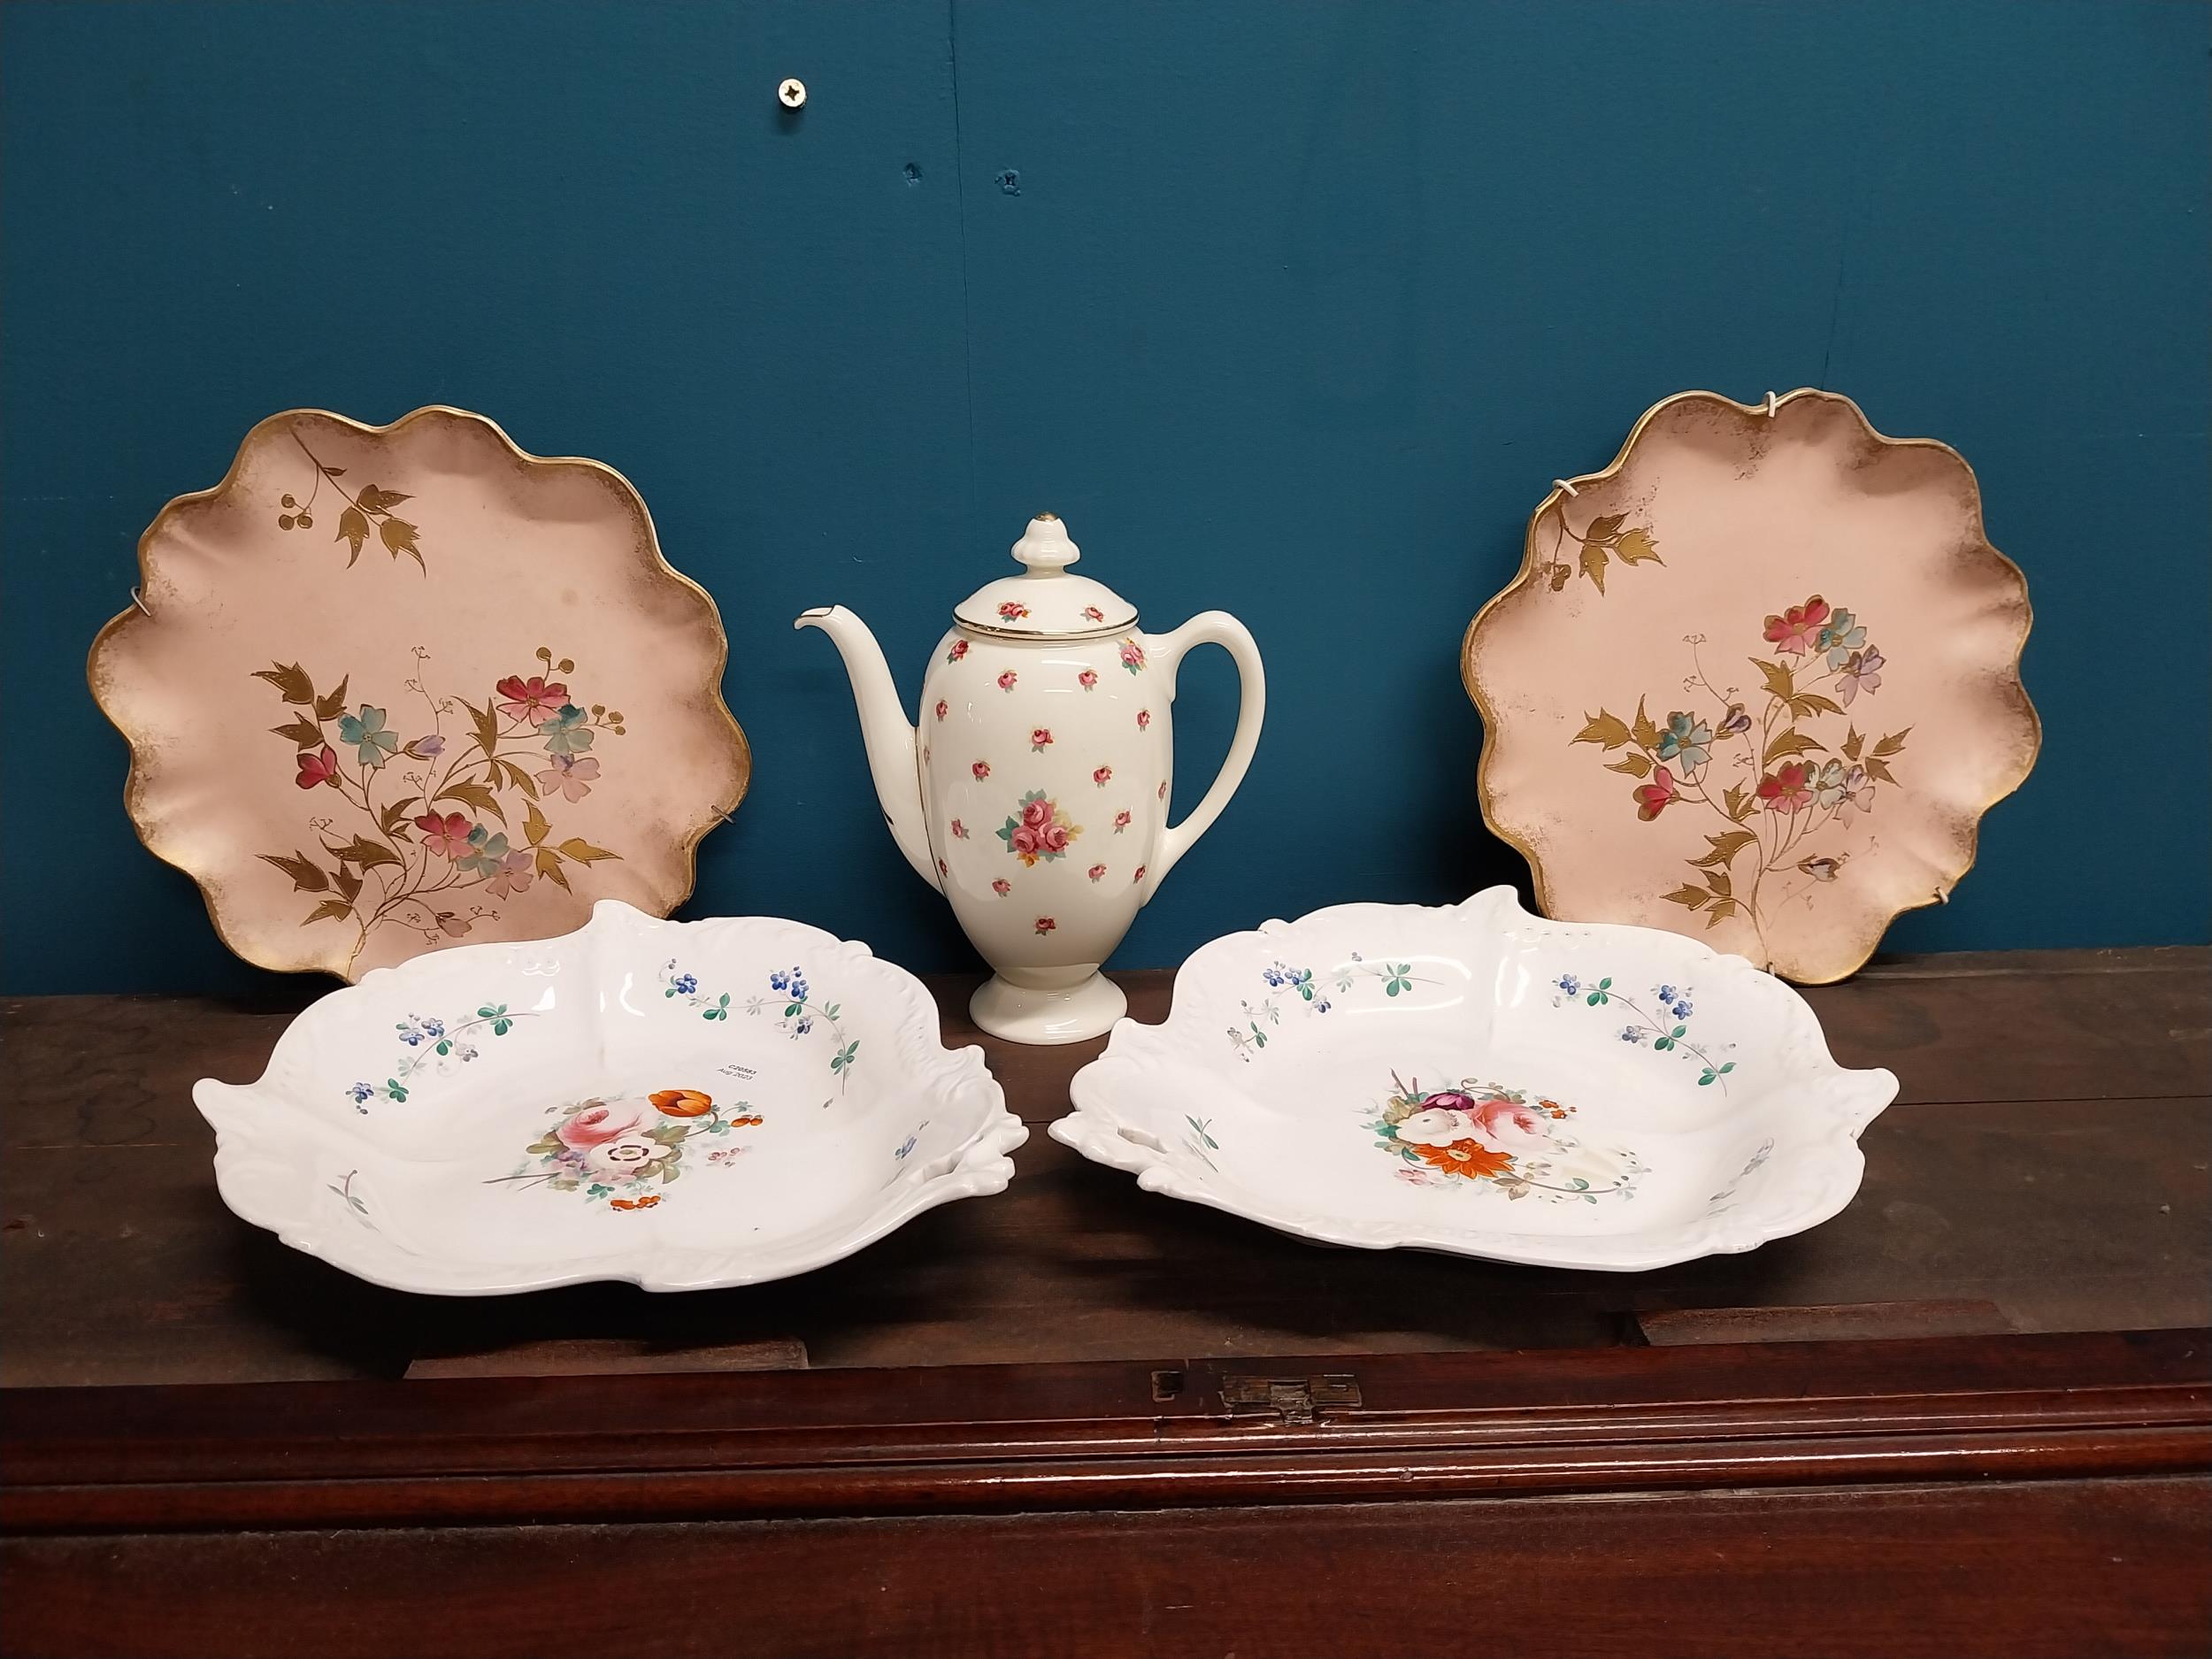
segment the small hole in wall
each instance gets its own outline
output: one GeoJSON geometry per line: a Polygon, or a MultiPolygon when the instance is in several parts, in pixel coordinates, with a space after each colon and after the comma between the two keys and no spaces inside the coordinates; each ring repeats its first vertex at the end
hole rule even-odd
{"type": "Polygon", "coordinates": [[[1018,196],[1020,192],[1020,175],[1018,170],[1009,169],[1001,173],[997,177],[996,181],[1002,192],[1010,196],[1018,196]]]}
{"type": "Polygon", "coordinates": [[[1159,1370],[1152,1372],[1152,1397],[1156,1402],[1167,1402],[1178,1398],[1184,1388],[1185,1373],[1179,1370],[1159,1370]]]}
{"type": "Polygon", "coordinates": [[[909,162],[902,170],[905,181],[910,186],[918,186],[921,180],[921,171],[918,165],[909,162]]]}

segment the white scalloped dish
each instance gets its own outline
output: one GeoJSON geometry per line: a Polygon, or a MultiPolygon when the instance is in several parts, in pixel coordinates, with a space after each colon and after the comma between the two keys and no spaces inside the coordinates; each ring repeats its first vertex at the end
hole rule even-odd
{"type": "Polygon", "coordinates": [[[1103,1055],[1073,1079],[1073,1110],[1050,1133],[1092,1160],[1135,1172],[1143,1189],[1212,1206],[1318,1242],[1363,1248],[1412,1248],[1534,1265],[1634,1271],[1755,1247],[1826,1221],[1850,1202],[1863,1173],[1857,1136],[1897,1094],[1893,1073],[1839,1067],[1803,998],[1747,961],[1663,930],[1532,918],[1502,886],[1450,907],[1348,903],[1209,942],[1179,969],[1170,1018],[1158,1026],[1120,1022],[1103,1055]]]}
{"type": "Polygon", "coordinates": [[[817,928],[768,918],[659,922],[617,901],[601,901],[583,929],[550,941],[461,947],[381,970],[319,1001],[293,1021],[256,1084],[198,1083],[194,1101],[219,1133],[215,1171],[224,1200],[241,1217],[360,1278],[398,1289],[449,1294],[495,1294],[608,1279],[671,1291],[756,1283],[802,1272],[853,1253],[938,1203],[1002,1191],[1025,1133],[975,1048],[945,1049],[934,1002],[914,976],[817,928]]]}

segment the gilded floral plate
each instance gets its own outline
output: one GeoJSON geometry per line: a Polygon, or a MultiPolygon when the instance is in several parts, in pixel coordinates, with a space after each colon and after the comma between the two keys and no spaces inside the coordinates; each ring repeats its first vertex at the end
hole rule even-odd
{"type": "Polygon", "coordinates": [[[1897,1093],[1892,1073],[1838,1067],[1803,998],[1745,960],[1658,929],[1548,921],[1522,911],[1510,889],[1496,887],[1453,907],[1348,903],[1207,943],[1181,966],[1165,1023],[1117,1025],[1105,1053],[1073,1079],[1073,1111],[1049,1132],[1090,1159],[1135,1172],[1143,1189],[1217,1208],[1319,1242],[1371,1248],[1416,1248],[1517,1263],[1640,1271],[1755,1246],[1816,1225],[1849,1202],[1863,1173],[1857,1137],[1897,1093]]]}
{"type": "Polygon", "coordinates": [[[643,503],[625,479],[597,462],[527,456],[488,419],[435,406],[377,428],[319,411],[287,411],[254,427],[221,485],[167,504],[141,541],[141,600],[102,630],[88,665],[94,696],[132,747],[127,806],[147,847],[196,878],[225,943],[262,967],[359,974],[458,941],[541,938],[577,927],[600,896],[665,914],[690,892],[695,843],[738,803],[749,774],[749,749],[719,692],[727,645],[711,599],[664,561],[643,503]]]}
{"type": "Polygon", "coordinates": [[[1486,726],[1479,787],[1486,819],[1528,857],[1546,913],[1693,932],[1801,982],[1830,982],[1857,969],[1898,912],[1945,899],[1972,862],[1980,816],[2026,778],[2039,746],[2039,726],[2017,672],[2031,615],[2023,574],[1986,541],[1976,480],[1959,454],[1939,442],[1882,437],[1847,397],[1801,389],[1756,408],[1698,391],[1666,400],[1640,419],[1618,458],[1601,474],[1560,483],[1531,519],[1521,574],[1477,616],[1465,639],[1463,672],[1486,726]]]}
{"type": "Polygon", "coordinates": [[[375,972],[316,1002],[288,1028],[257,1083],[199,1082],[194,1101],[219,1133],[215,1171],[223,1199],[240,1216],[357,1276],[398,1290],[488,1294],[606,1279],[669,1291],[755,1283],[801,1272],[850,1254],[938,1203],[1003,1190],[1025,1134],[976,1048],[944,1048],[936,1005],[918,979],[855,944],[793,921],[753,918],[670,923],[603,900],[580,931],[545,941],[471,945],[375,972]]]}

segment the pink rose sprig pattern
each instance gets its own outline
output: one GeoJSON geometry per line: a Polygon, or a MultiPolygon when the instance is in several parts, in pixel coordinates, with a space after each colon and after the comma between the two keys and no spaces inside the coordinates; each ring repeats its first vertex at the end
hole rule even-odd
{"type": "Polygon", "coordinates": [[[1685,859],[1695,878],[1662,896],[1706,916],[1708,929],[1739,913],[1758,926],[1765,910],[1840,875],[1851,855],[1836,835],[1872,811],[1878,787],[1899,783],[1890,764],[1907,745],[1910,727],[1870,737],[1849,717],[1858,700],[1878,693],[1886,661],[1858,617],[1816,595],[1765,618],[1763,635],[1772,655],[1748,658],[1763,681],[1755,715],[1734,686],[1717,686],[1701,661],[1705,635],[1686,636],[1694,667],[1683,687],[1710,704],[1670,711],[1663,727],[1654,722],[1641,696],[1632,722],[1601,707],[1570,741],[1627,751],[1607,767],[1637,780],[1629,795],[1640,820],[1652,823],[1682,803],[1701,807],[1724,821],[1701,856],[1685,859]],[[1767,889],[1770,877],[1786,885],[1778,895],[1767,889]]]}
{"type": "Polygon", "coordinates": [[[476,920],[497,916],[480,901],[518,898],[540,878],[571,891],[569,867],[620,856],[580,837],[557,837],[540,803],[580,803],[603,781],[596,740],[626,733],[621,711],[572,703],[565,679],[575,664],[540,648],[541,672],[502,677],[480,703],[431,693],[424,681],[428,653],[418,646],[415,673],[403,683],[424,712],[411,737],[393,726],[393,708],[350,700],[349,675],[322,693],[301,664],[276,664],[252,675],[269,683],[292,711],[290,719],[270,731],[295,745],[295,785],[305,793],[328,788],[345,804],[308,820],[322,852],[257,855],[291,878],[296,892],[319,895],[301,925],[335,921],[356,928],[355,955],[380,926],[407,927],[431,943],[467,935],[476,920]],[[524,816],[518,833],[508,814],[518,797],[524,816]]]}

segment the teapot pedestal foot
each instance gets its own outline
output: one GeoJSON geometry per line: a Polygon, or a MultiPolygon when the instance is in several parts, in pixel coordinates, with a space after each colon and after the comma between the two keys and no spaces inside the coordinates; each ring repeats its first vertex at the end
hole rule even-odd
{"type": "Polygon", "coordinates": [[[969,1010],[977,1025],[986,1033],[1011,1041],[1041,1046],[1072,1043],[1104,1035],[1127,1011],[1125,992],[1092,966],[1059,969],[1017,969],[1020,983],[996,973],[972,995],[969,1010]]]}

